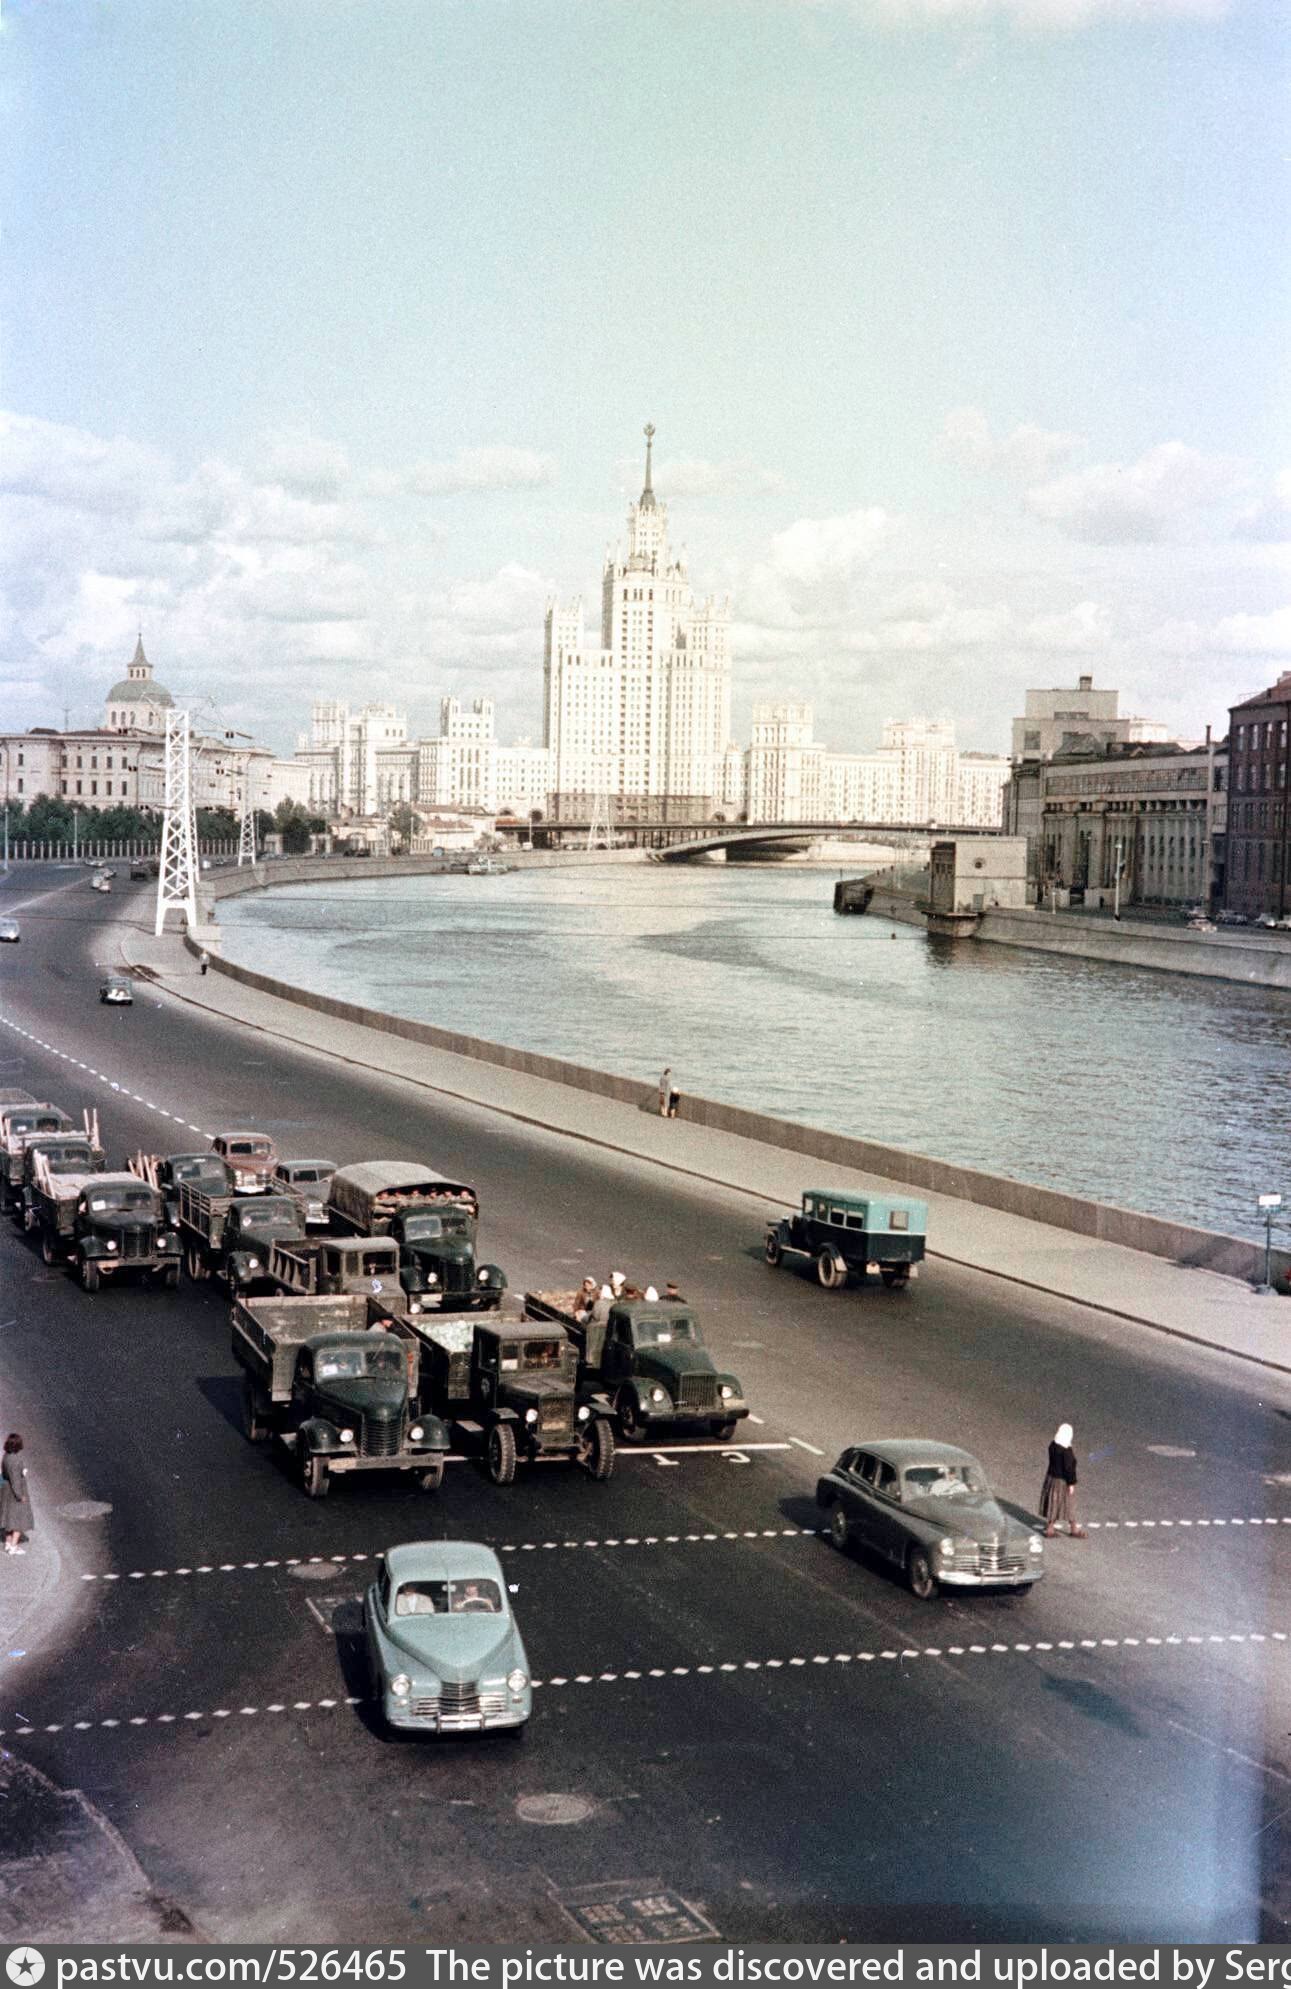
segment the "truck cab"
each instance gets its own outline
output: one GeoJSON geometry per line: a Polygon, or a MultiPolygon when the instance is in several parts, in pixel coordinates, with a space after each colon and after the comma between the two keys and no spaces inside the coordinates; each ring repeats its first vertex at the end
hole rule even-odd
{"type": "Polygon", "coordinates": [[[728,1440],[749,1412],[741,1384],[735,1375],[719,1373],[705,1345],[693,1310],[683,1303],[668,1301],[619,1301],[610,1307],[604,1326],[590,1321],[582,1330],[584,1360],[615,1404],[620,1432],[629,1443],[643,1441],[653,1424],[703,1422],[718,1441],[728,1440]]]}
{"type": "Polygon", "coordinates": [[[47,1102],[14,1103],[0,1114],[0,1154],[2,1158],[6,1198],[11,1202],[19,1198],[24,1174],[25,1147],[35,1134],[71,1132],[75,1130],[68,1114],[47,1102]]]}
{"type": "Polygon", "coordinates": [[[398,1244],[390,1237],[328,1237],[275,1242],[270,1261],[271,1278],[280,1289],[300,1294],[327,1296],[350,1294],[381,1298],[391,1309],[401,1309],[406,1300],[400,1281],[398,1244]]]}
{"type": "Polygon", "coordinates": [[[499,1486],[513,1482],[518,1458],[562,1455],[583,1465],[592,1477],[604,1481],[612,1474],[614,1454],[612,1410],[604,1396],[581,1387],[577,1352],[561,1328],[520,1320],[479,1322],[472,1316],[437,1318],[432,1315],[406,1321],[406,1328],[422,1345],[422,1394],[442,1417],[453,1420],[461,1441],[483,1449],[488,1475],[499,1486]]]}
{"type": "Polygon", "coordinates": [[[765,1260],[774,1268],[788,1252],[798,1252],[813,1258],[818,1282],[826,1289],[843,1289],[851,1276],[862,1282],[878,1274],[888,1289],[904,1289],[925,1254],[928,1209],[925,1201],[913,1198],[873,1195],[817,1188],[803,1193],[801,1210],[788,1217],[773,1219],[768,1225],[765,1242],[765,1260]]]}
{"type": "Polygon", "coordinates": [[[275,1143],[267,1136],[249,1131],[218,1132],[211,1140],[211,1150],[225,1162],[234,1192],[238,1194],[257,1194],[266,1192],[270,1187],[277,1162],[275,1143]]]}
{"type": "Polygon", "coordinates": [[[97,1292],[103,1279],[133,1272],[161,1271],[164,1283],[172,1287],[178,1283],[180,1263],[179,1237],[166,1226],[159,1192],[131,1172],[99,1175],[83,1187],[77,1199],[73,1225],[72,1248],[86,1292],[97,1292]]]}
{"type": "Polygon", "coordinates": [[[471,1205],[464,1201],[458,1204],[446,1203],[437,1208],[415,1207],[402,1210],[392,1217],[389,1232],[400,1248],[400,1280],[405,1291],[424,1308],[440,1307],[449,1312],[497,1309],[508,1284],[504,1272],[494,1264],[478,1264],[475,1257],[476,1219],[471,1205]]]}
{"type": "Polygon", "coordinates": [[[210,1196],[229,1193],[229,1176],[224,1160],[208,1150],[196,1153],[152,1157],[149,1164],[131,1162],[132,1169],[159,1189],[165,1204],[168,1223],[174,1227],[178,1224],[180,1184],[185,1183],[210,1196]]]}
{"type": "Polygon", "coordinates": [[[439,1488],[448,1435],[436,1417],[419,1415],[410,1400],[407,1361],[403,1344],[389,1333],[370,1332],[321,1334],[305,1342],[297,1355],[292,1385],[292,1419],[297,1425],[297,1455],[306,1491],[313,1497],[324,1496],[332,1470],[416,1453],[423,1490],[439,1488]]]}
{"type": "Polygon", "coordinates": [[[305,1241],[305,1225],[299,1206],[286,1195],[268,1194],[234,1200],[226,1213],[221,1241],[224,1275],[231,1291],[242,1291],[258,1285],[268,1288],[271,1282],[270,1263],[274,1245],[305,1241]]]}
{"type": "Polygon", "coordinates": [[[36,1135],[27,1142],[24,1153],[21,1197],[14,1214],[28,1233],[39,1226],[39,1200],[36,1181],[37,1156],[41,1156],[43,1167],[52,1177],[73,1175],[88,1176],[102,1170],[105,1156],[101,1147],[86,1133],[70,1133],[36,1135]]]}

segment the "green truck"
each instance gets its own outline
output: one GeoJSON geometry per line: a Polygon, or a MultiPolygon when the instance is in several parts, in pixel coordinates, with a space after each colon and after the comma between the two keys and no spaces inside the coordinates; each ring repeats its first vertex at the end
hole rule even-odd
{"type": "Polygon", "coordinates": [[[443,1421],[419,1407],[420,1351],[417,1342],[393,1331],[391,1317],[379,1300],[352,1295],[235,1298],[231,1315],[232,1350],[243,1375],[243,1429],[250,1442],[277,1440],[293,1454],[303,1489],[314,1499],[327,1495],[333,1477],[380,1471],[410,1474],[426,1492],[439,1489],[450,1442],[443,1421]]]}
{"type": "Polygon", "coordinates": [[[109,1279],[116,1281],[132,1275],[155,1275],[171,1289],[178,1284],[180,1264],[179,1236],[166,1223],[160,1194],[131,1172],[74,1174],[53,1172],[42,1154],[35,1163],[33,1186],[34,1227],[40,1230],[42,1253],[47,1263],[68,1259],[75,1265],[84,1289],[93,1294],[109,1279]]]}
{"type": "Polygon", "coordinates": [[[37,1156],[42,1156],[50,1174],[90,1176],[103,1170],[105,1155],[98,1139],[97,1120],[87,1115],[87,1131],[36,1135],[27,1141],[24,1154],[23,1180],[19,1198],[12,1211],[15,1220],[27,1233],[35,1233],[40,1227],[35,1175],[37,1156]]]}
{"type": "Polygon", "coordinates": [[[264,1194],[209,1193],[188,1180],[179,1182],[179,1228],[188,1275],[198,1283],[220,1274],[233,1292],[270,1284],[269,1261],[274,1243],[305,1241],[305,1226],[301,1209],[290,1197],[264,1194]]]}
{"type": "Polygon", "coordinates": [[[3,1188],[5,1205],[11,1208],[21,1200],[24,1173],[26,1144],[34,1135],[46,1133],[66,1133],[76,1130],[69,1115],[51,1103],[19,1099],[0,1109],[0,1184],[3,1188]]]}
{"type": "Polygon", "coordinates": [[[422,1313],[393,1321],[392,1330],[417,1342],[421,1355],[421,1401],[451,1427],[455,1443],[466,1453],[482,1456],[491,1481],[500,1486],[513,1482],[518,1462],[559,1457],[579,1464],[600,1483],[612,1476],[615,1451],[612,1405],[604,1395],[581,1387],[576,1350],[564,1333],[524,1321],[422,1313]]]}
{"type": "Polygon", "coordinates": [[[727,1442],[750,1412],[738,1377],[718,1371],[706,1346],[694,1310],[683,1301],[622,1299],[584,1309],[578,1305],[579,1293],[567,1291],[538,1291],[525,1294],[526,1317],[559,1323],[577,1351],[583,1387],[601,1392],[613,1403],[620,1435],[628,1442],[642,1442],[658,1424],[688,1427],[727,1442]]]}
{"type": "Polygon", "coordinates": [[[316,1237],[303,1241],[274,1243],[269,1257],[268,1272],[275,1289],[299,1295],[359,1294],[380,1299],[389,1310],[404,1311],[410,1304],[400,1280],[400,1255],[398,1243],[391,1237],[316,1237]]]}
{"type": "Polygon", "coordinates": [[[498,1309],[508,1282],[499,1266],[476,1261],[476,1243],[479,1203],[474,1187],[409,1162],[369,1162],[337,1170],[328,1189],[328,1209],[332,1228],[343,1233],[391,1237],[399,1244],[402,1286],[423,1310],[437,1308],[449,1313],[498,1309]]]}

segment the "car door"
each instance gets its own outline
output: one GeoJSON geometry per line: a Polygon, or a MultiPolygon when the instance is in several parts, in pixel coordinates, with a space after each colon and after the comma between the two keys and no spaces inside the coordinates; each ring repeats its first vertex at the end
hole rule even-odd
{"type": "Polygon", "coordinates": [[[852,1537],[858,1544],[869,1547],[874,1546],[876,1523],[874,1484],[879,1461],[871,1454],[859,1449],[851,1454],[851,1462],[840,1472],[844,1487],[843,1496],[852,1537]]]}
{"type": "Polygon", "coordinates": [[[902,1509],[900,1475],[893,1465],[880,1458],[875,1460],[876,1468],[872,1481],[868,1487],[871,1499],[874,1549],[886,1558],[900,1563],[904,1561],[908,1540],[907,1521],[902,1509]]]}

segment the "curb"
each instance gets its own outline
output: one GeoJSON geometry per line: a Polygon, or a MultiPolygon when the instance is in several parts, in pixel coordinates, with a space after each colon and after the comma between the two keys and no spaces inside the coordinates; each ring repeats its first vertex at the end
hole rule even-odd
{"type": "MultiPolygon", "coordinates": [[[[146,966],[137,970],[155,986],[231,1025],[271,1037],[294,1047],[429,1093],[445,1096],[487,1112],[691,1179],[761,1200],[789,1211],[797,1204],[675,1160],[661,1159],[596,1135],[577,1132],[542,1117],[414,1077],[406,1076],[340,1051],[324,1051],[302,1043],[281,1029],[235,1016],[182,990],[146,966]]],[[[1034,1278],[983,1265],[970,1258],[930,1249],[928,1257],[955,1265],[1172,1338],[1277,1373],[1291,1374],[1291,1361],[1284,1362],[1217,1342],[1130,1310],[1089,1299],[1081,1299],[1034,1278]]],[[[218,972],[222,962],[213,954],[210,965],[218,972]]]]}

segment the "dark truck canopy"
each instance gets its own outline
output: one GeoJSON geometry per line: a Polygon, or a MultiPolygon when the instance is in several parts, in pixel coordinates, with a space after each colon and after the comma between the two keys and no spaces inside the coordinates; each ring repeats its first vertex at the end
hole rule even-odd
{"type": "Polygon", "coordinates": [[[478,1215],[478,1197],[475,1188],[414,1163],[395,1161],[372,1161],[338,1169],[332,1178],[328,1194],[328,1205],[347,1221],[366,1229],[374,1220],[388,1221],[396,1213],[454,1205],[467,1207],[478,1215]]]}

